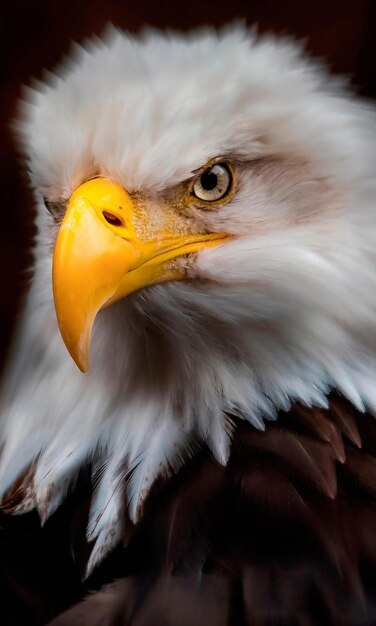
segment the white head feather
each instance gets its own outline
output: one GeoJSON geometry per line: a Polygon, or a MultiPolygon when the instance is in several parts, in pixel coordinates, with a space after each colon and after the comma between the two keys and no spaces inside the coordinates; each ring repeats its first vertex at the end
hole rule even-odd
{"type": "Polygon", "coordinates": [[[145,495],[159,472],[178,466],[204,441],[221,464],[227,462],[233,425],[227,414],[236,414],[262,429],[264,419],[274,419],[279,408],[287,409],[293,400],[325,406],[330,388],[338,389],[359,409],[376,410],[376,140],[374,112],[319,66],[306,58],[294,42],[266,37],[260,38],[240,26],[218,33],[204,30],[188,36],[147,33],[138,39],[112,29],[102,40],[75,50],[71,61],[45,82],[29,92],[19,127],[36,197],[38,234],[35,249],[35,272],[18,341],[4,387],[2,400],[0,485],[2,494],[31,462],[35,470],[28,506],[37,505],[44,519],[59,505],[82,463],[90,459],[96,484],[88,528],[89,539],[96,539],[89,570],[120,537],[119,514],[124,502],[121,467],[131,470],[127,496],[131,520],[137,520],[145,495]],[[238,187],[233,200],[211,211],[194,210],[191,217],[209,230],[237,235],[232,241],[185,260],[188,280],[151,287],[128,297],[100,313],[94,329],[91,372],[81,375],[66,350],[56,324],[51,285],[51,260],[57,229],[42,200],[66,201],[77,186],[95,174],[103,175],[142,195],[151,215],[168,192],[215,156],[232,160],[238,172],[238,187]]]}

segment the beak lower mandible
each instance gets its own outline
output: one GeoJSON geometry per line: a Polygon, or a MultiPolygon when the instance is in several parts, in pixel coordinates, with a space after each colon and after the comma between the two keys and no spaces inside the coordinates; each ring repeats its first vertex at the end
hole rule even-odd
{"type": "Polygon", "coordinates": [[[97,178],[83,184],[72,194],[56,240],[53,262],[53,288],[56,313],[62,337],[74,361],[83,372],[87,371],[91,331],[96,315],[101,308],[143,287],[157,283],[183,278],[183,273],[170,261],[178,256],[199,250],[203,247],[220,243],[224,238],[224,234],[190,235],[178,235],[163,229],[151,240],[142,240],[136,234],[133,201],[127,192],[119,185],[103,178],[97,178]]]}

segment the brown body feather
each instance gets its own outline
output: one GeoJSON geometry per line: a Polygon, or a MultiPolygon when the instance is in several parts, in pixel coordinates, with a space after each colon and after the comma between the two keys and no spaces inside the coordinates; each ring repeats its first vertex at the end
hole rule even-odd
{"type": "Polygon", "coordinates": [[[52,619],[51,626],[370,626],[376,624],[376,424],[372,416],[359,413],[338,396],[332,396],[328,411],[295,405],[289,413],[280,413],[277,422],[267,422],[264,433],[239,420],[236,425],[231,457],[227,467],[221,467],[205,449],[171,479],[158,481],[147,500],[141,522],[133,530],[127,522],[127,546],[118,546],[87,581],[81,582],[80,577],[90,550],[84,540],[90,491],[84,471],[76,489],[64,506],[40,529],[35,515],[11,516],[4,514],[1,520],[0,539],[1,586],[0,623],[8,626],[45,624],[52,619]]]}

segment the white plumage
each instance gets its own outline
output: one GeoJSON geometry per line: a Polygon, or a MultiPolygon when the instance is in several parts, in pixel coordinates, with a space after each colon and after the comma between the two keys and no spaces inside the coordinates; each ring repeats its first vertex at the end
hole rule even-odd
{"type": "Polygon", "coordinates": [[[36,201],[38,234],[35,249],[34,276],[2,395],[0,486],[3,494],[30,463],[35,469],[32,497],[24,506],[37,506],[44,520],[58,507],[85,460],[93,460],[95,489],[87,536],[96,539],[89,570],[119,538],[119,488],[124,465],[134,469],[128,485],[128,505],[132,521],[139,519],[147,492],[158,474],[180,466],[205,440],[220,463],[227,463],[231,442],[232,423],[225,412],[238,415],[262,430],[264,419],[275,419],[277,409],[288,408],[293,400],[325,407],[331,387],[345,395],[360,410],[376,410],[376,138],[374,112],[321,66],[307,59],[293,41],[263,38],[238,25],[218,34],[206,29],[187,35],[148,33],[136,38],[110,28],[104,37],[75,50],[69,62],[27,93],[18,129],[27,158],[36,201]],[[43,198],[64,204],[77,186],[96,175],[105,176],[139,197],[152,222],[162,221],[166,205],[175,209],[176,188],[206,163],[220,156],[232,162],[237,171],[237,188],[232,200],[208,211],[194,205],[183,218],[203,230],[233,234],[235,239],[179,261],[185,267],[187,280],[143,289],[99,313],[94,331],[91,370],[82,375],[69,356],[58,331],[51,289],[52,250],[58,227],[45,208],[43,198]]]}

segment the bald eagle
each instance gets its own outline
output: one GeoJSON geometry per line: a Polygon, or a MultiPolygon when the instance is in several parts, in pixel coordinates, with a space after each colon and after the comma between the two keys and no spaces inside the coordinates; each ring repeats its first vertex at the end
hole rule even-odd
{"type": "Polygon", "coordinates": [[[2,623],[98,626],[278,626],[371,625],[376,623],[376,259],[376,130],[374,110],[291,40],[259,35],[238,24],[216,33],[208,28],[186,35],[148,31],[136,37],[111,28],[102,37],[77,48],[58,70],[26,92],[17,127],[35,198],[37,233],[34,249],[33,277],[1,396],[0,447],[2,623]]]}

